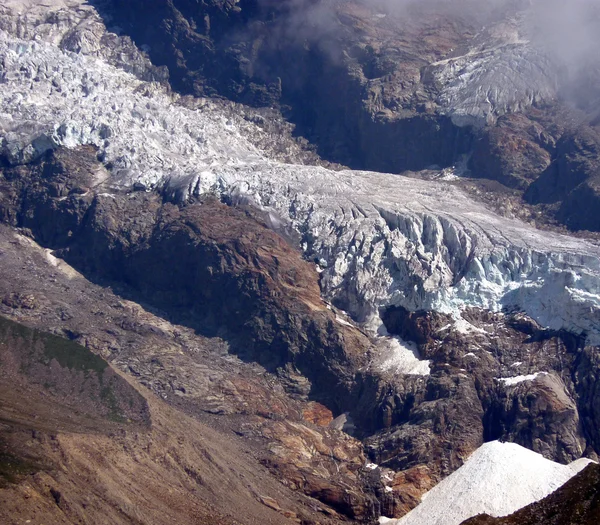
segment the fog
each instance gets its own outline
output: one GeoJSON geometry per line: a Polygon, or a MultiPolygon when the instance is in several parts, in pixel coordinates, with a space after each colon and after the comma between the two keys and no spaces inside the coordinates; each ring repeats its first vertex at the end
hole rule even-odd
{"type": "Polygon", "coordinates": [[[580,62],[598,57],[598,46],[600,42],[600,0],[538,0],[533,3],[528,19],[528,28],[532,41],[542,46],[552,55],[566,63],[577,62],[571,66],[577,66],[580,62]]]}
{"type": "MultiPolygon", "coordinates": [[[[412,23],[418,23],[418,17],[433,12],[452,18],[460,18],[483,28],[506,18],[518,19],[523,37],[539,48],[555,62],[562,72],[563,90],[565,95],[574,99],[591,98],[596,99],[600,98],[600,0],[293,0],[289,14],[287,38],[292,35],[298,38],[326,40],[329,47],[341,25],[337,21],[336,9],[342,3],[360,3],[380,13],[412,23]]],[[[258,0],[266,6],[283,5],[279,0],[258,0]]]]}

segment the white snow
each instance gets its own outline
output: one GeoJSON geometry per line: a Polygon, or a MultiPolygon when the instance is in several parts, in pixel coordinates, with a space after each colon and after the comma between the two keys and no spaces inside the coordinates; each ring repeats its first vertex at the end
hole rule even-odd
{"type": "Polygon", "coordinates": [[[560,78],[559,67],[539,49],[532,45],[522,34],[525,29],[518,18],[508,21],[504,20],[485,29],[471,41],[461,54],[431,64],[428,68],[441,89],[437,102],[445,113],[449,114],[457,125],[470,125],[481,126],[494,120],[500,115],[521,110],[540,102],[554,100],[558,94],[560,78]]]}
{"type": "Polygon", "coordinates": [[[353,325],[338,315],[336,315],[336,321],[342,325],[347,326],[353,326],[353,325]]]}
{"type": "MultiPolygon", "coordinates": [[[[221,104],[205,100],[189,108],[159,85],[143,82],[112,65],[99,44],[101,20],[90,6],[74,1],[59,25],[44,23],[44,2],[36,2],[35,16],[16,16],[1,5],[0,53],[2,82],[0,93],[0,150],[13,162],[29,161],[50,148],[93,144],[112,169],[102,191],[108,193],[140,183],[149,188],[164,188],[169,197],[177,201],[205,193],[245,200],[268,212],[273,224],[289,226],[304,234],[303,248],[310,259],[320,261],[324,299],[347,305],[348,313],[359,324],[374,319],[382,308],[391,305],[450,313],[455,317],[457,330],[478,331],[459,316],[467,306],[499,311],[506,307],[523,311],[545,327],[586,333],[591,344],[600,344],[600,248],[580,239],[538,231],[517,221],[499,217],[449,183],[419,180],[395,175],[352,171],[332,171],[325,168],[285,164],[272,160],[267,151],[256,146],[265,132],[236,113],[225,113],[221,104]],[[88,43],[77,53],[61,49],[62,35],[77,29],[88,43]],[[27,35],[36,41],[21,39],[16,35],[27,35]]],[[[420,361],[411,349],[389,340],[383,347],[395,346],[384,366],[421,374],[429,370],[427,361],[420,361]]]]}
{"type": "Polygon", "coordinates": [[[459,332],[464,334],[475,333],[487,334],[487,332],[481,328],[477,327],[470,323],[460,316],[456,316],[454,322],[454,328],[459,332]]]}
{"type": "Polygon", "coordinates": [[[462,467],[442,481],[422,497],[422,503],[401,519],[384,522],[390,525],[457,525],[476,514],[485,513],[497,517],[508,515],[525,506],[541,499],[553,492],[586,466],[591,460],[581,459],[567,465],[562,465],[546,459],[541,455],[513,443],[503,443],[496,441],[484,444],[472,454],[462,467]]]}
{"type": "Polygon", "coordinates": [[[430,361],[421,359],[416,344],[411,342],[407,342],[398,337],[380,337],[375,340],[378,343],[379,353],[374,362],[375,367],[382,371],[397,374],[418,375],[425,376],[430,374],[430,361]]]}
{"type": "Polygon", "coordinates": [[[497,378],[496,380],[503,383],[507,386],[511,386],[527,381],[533,381],[538,377],[544,375],[548,375],[548,372],[535,372],[537,373],[526,375],[522,375],[513,377],[503,378],[497,378]]]}

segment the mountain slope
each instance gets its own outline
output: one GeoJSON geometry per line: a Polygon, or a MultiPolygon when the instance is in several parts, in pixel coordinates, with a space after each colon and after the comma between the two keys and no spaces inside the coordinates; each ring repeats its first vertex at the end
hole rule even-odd
{"type": "Polygon", "coordinates": [[[325,158],[359,169],[398,173],[437,166],[474,178],[464,184],[493,204],[506,215],[523,217],[538,224],[565,224],[572,230],[598,230],[598,218],[585,207],[598,205],[598,171],[596,163],[586,161],[598,148],[598,61],[593,50],[598,44],[599,15],[594,1],[580,0],[572,10],[558,2],[495,1],[475,4],[472,0],[387,2],[382,0],[330,1],[326,0],[244,1],[211,0],[201,3],[179,0],[152,3],[153,8],[142,20],[137,14],[148,2],[106,2],[101,11],[108,22],[116,18],[125,32],[147,51],[154,62],[168,67],[175,90],[198,96],[219,96],[258,106],[281,107],[325,158]],[[506,187],[485,183],[482,179],[498,181],[506,187]]]}
{"type": "MultiPolygon", "coordinates": [[[[33,330],[2,318],[0,326],[0,521],[7,524],[16,524],[28,519],[50,524],[67,523],[113,524],[122,523],[265,523],[313,523],[314,516],[324,516],[298,500],[258,460],[258,450],[252,443],[229,432],[213,428],[168,405],[146,389],[116,372],[101,358],[71,341],[33,330]]],[[[328,518],[320,517],[318,521],[328,523],[328,518]]]]}
{"type": "MultiPolygon", "coordinates": [[[[600,250],[594,240],[544,231],[495,213],[464,192],[459,170],[436,168],[403,176],[343,169],[329,165],[304,148],[275,108],[259,110],[228,101],[184,96],[171,90],[164,67],[155,65],[118,27],[127,14],[106,11],[107,3],[67,1],[9,3],[0,8],[0,48],[3,88],[0,92],[0,293],[2,314],[83,343],[167,403],[174,413],[184,412],[198,433],[234,438],[230,456],[238,458],[250,447],[249,469],[256,473],[245,497],[282,515],[289,509],[306,521],[371,521],[382,515],[398,518],[416,505],[424,492],[460,467],[483,442],[508,439],[561,463],[600,453],[600,412],[597,406],[600,330],[600,250]]],[[[468,71],[477,82],[491,82],[485,68],[520,63],[527,75],[538,58],[512,27],[474,35],[481,20],[448,24],[429,13],[414,33],[349,2],[313,3],[337,8],[342,31],[357,46],[347,59],[357,61],[369,87],[383,90],[359,111],[383,133],[368,136],[407,140],[419,166],[431,160],[424,153],[437,150],[448,161],[473,130],[454,120],[487,120],[480,133],[505,126],[495,139],[505,145],[503,132],[543,143],[521,167],[544,165],[560,132],[529,124],[537,94],[521,90],[517,102],[500,91],[491,108],[472,100],[468,71]],[[391,121],[370,118],[391,103],[386,86],[401,77],[380,75],[393,48],[360,52],[365,34],[374,43],[391,31],[391,43],[404,45],[394,64],[405,64],[398,102],[410,100],[410,114],[396,115],[397,134],[387,134],[391,121]],[[465,31],[482,46],[476,53],[461,48],[445,59],[465,31]]],[[[214,33],[222,28],[225,42],[244,65],[244,50],[228,41],[231,19],[268,35],[273,26],[267,19],[255,26],[247,14],[252,2],[188,2],[172,0],[142,11],[148,30],[168,30],[154,46],[166,45],[196,95],[216,76],[203,66],[213,58],[214,33]],[[198,15],[215,6],[208,20],[198,15]],[[190,37],[194,47],[178,49],[190,37]],[[182,38],[173,43],[169,27],[182,38]]],[[[223,508],[223,491],[214,481],[199,503],[223,508]]],[[[163,474],[188,488],[189,480],[176,461],[163,474]]],[[[584,153],[569,157],[569,169],[593,169],[584,153]]],[[[345,63],[331,81],[348,87],[345,63]]],[[[269,11],[277,21],[287,2],[269,11]]],[[[574,145],[593,152],[585,136],[574,145]]],[[[380,156],[377,143],[369,145],[370,156],[380,156]]],[[[318,52],[309,42],[298,52],[318,52]]],[[[357,97],[340,100],[356,107],[357,97]]],[[[225,80],[233,70],[223,62],[225,80]]],[[[497,157],[504,160],[512,142],[497,157]]],[[[112,469],[106,478],[122,479],[112,469]]]]}

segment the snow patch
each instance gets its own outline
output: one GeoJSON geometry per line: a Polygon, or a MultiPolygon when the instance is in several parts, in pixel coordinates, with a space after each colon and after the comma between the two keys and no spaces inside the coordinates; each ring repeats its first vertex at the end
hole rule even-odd
{"type": "Polygon", "coordinates": [[[480,328],[473,325],[460,316],[455,318],[454,327],[456,331],[463,334],[478,333],[487,334],[489,333],[480,328]]]}
{"type": "Polygon", "coordinates": [[[469,518],[481,513],[486,513],[495,517],[506,516],[527,505],[545,497],[557,489],[586,466],[592,460],[580,459],[568,465],[555,463],[532,451],[513,443],[504,443],[496,441],[484,444],[473,453],[462,467],[443,480],[422,497],[422,503],[401,519],[380,521],[392,525],[457,525],[469,518]]]}
{"type": "Polygon", "coordinates": [[[522,375],[513,377],[503,378],[496,378],[496,380],[503,383],[507,386],[511,386],[527,381],[534,381],[537,377],[547,375],[549,374],[546,372],[537,372],[529,375],[522,375]]]}
{"type": "Polygon", "coordinates": [[[338,315],[336,315],[336,321],[342,325],[352,327],[353,325],[338,315]]]}
{"type": "Polygon", "coordinates": [[[375,367],[382,371],[397,374],[417,375],[426,376],[430,374],[430,360],[421,360],[418,349],[416,344],[412,342],[407,342],[398,337],[381,337],[377,339],[380,352],[375,361],[375,367]]]}

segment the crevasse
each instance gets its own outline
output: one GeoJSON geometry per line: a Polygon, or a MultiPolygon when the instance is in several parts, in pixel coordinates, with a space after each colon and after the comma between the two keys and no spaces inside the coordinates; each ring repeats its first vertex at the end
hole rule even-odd
{"type": "MultiPolygon", "coordinates": [[[[402,305],[412,310],[431,309],[458,315],[469,305],[493,310],[512,309],[524,311],[546,327],[586,334],[591,344],[600,344],[600,248],[581,239],[539,231],[516,221],[499,217],[449,183],[425,181],[394,175],[353,171],[334,171],[319,167],[278,163],[255,145],[263,130],[240,116],[225,114],[219,105],[207,100],[190,109],[159,85],[144,82],[110,64],[109,58],[59,48],[57,35],[34,42],[22,40],[5,31],[0,31],[0,78],[0,133],[2,154],[11,163],[29,162],[48,149],[93,144],[112,174],[101,191],[128,191],[136,182],[165,192],[171,199],[182,200],[210,192],[230,201],[243,201],[264,209],[273,229],[293,228],[300,234],[305,255],[320,265],[323,295],[350,313],[355,320],[377,329],[380,309],[390,305],[402,305]]],[[[96,16],[91,10],[80,16],[96,16]]]]}

